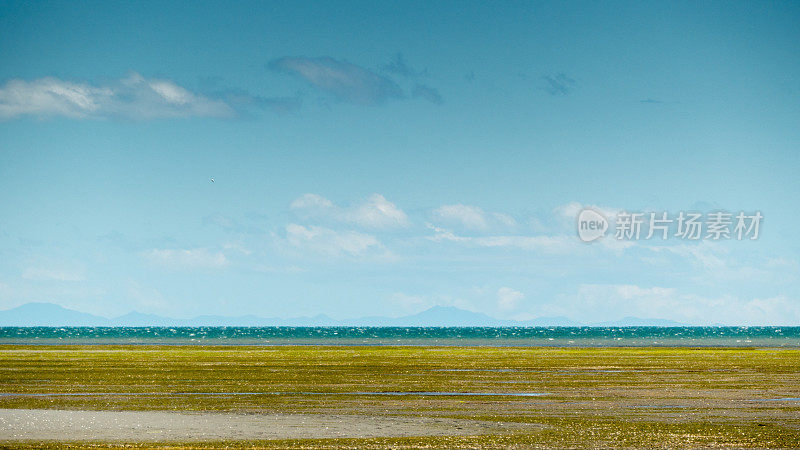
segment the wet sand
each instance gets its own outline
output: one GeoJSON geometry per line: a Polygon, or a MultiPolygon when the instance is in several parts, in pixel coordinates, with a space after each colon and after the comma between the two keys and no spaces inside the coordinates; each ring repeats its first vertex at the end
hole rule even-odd
{"type": "MultiPolygon", "coordinates": [[[[350,438],[465,435],[509,432],[509,427],[520,428],[518,426],[486,422],[437,418],[385,416],[381,417],[323,414],[258,414],[152,411],[98,411],[76,410],[0,409],[0,442],[50,441],[65,442],[149,442],[192,441],[255,440],[321,438],[350,438]]],[[[536,426],[527,424],[526,429],[533,430],[536,426]]]]}

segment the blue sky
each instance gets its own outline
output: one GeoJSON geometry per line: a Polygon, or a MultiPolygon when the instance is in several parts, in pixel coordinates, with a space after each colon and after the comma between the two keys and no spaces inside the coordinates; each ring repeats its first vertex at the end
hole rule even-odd
{"type": "Polygon", "coordinates": [[[562,315],[587,323],[629,316],[666,318],[693,324],[800,324],[800,240],[798,236],[800,180],[800,5],[790,2],[394,2],[3,2],[0,11],[0,308],[41,300],[108,316],[138,311],[183,317],[205,314],[280,316],[327,314],[336,318],[411,314],[435,305],[452,305],[502,318],[525,318],[562,315]],[[765,217],[758,240],[617,242],[610,236],[586,245],[575,235],[576,212],[588,205],[612,215],[617,211],[761,212],[765,217]]]}

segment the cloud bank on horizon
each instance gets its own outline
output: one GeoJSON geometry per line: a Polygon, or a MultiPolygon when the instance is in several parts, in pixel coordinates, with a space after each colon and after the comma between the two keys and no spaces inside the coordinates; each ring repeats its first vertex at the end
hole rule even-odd
{"type": "MultiPolygon", "coordinates": [[[[239,272],[298,274],[313,270],[353,273],[377,270],[385,274],[424,271],[418,264],[433,264],[433,276],[441,276],[458,267],[497,265],[490,271],[497,280],[433,293],[400,290],[387,293],[383,300],[400,313],[413,313],[435,306],[452,306],[516,320],[561,316],[583,323],[611,321],[629,316],[663,319],[690,324],[786,325],[800,321],[800,304],[784,293],[760,298],[741,295],[740,286],[766,291],[789,286],[796,281],[797,259],[777,259],[736,245],[742,242],[674,242],[655,240],[617,243],[611,235],[592,245],[580,242],[575,234],[574,212],[587,207],[613,214],[618,208],[569,203],[533,217],[517,217],[464,204],[453,204],[408,213],[378,193],[349,204],[339,205],[319,194],[305,193],[288,203],[289,222],[270,233],[258,228],[237,225],[238,219],[217,216],[208,223],[223,230],[228,241],[215,247],[199,248],[168,247],[139,250],[140,264],[182,276],[226,277],[239,272]],[[612,268],[616,266],[643,274],[662,273],[661,280],[642,285],[618,282],[594,283],[582,282],[541,295],[547,284],[580,277],[590,267],[612,268]],[[512,273],[533,260],[540,260],[534,281],[517,279],[515,287],[504,284],[512,273]],[[689,284],[681,287],[664,286],[659,283],[673,279],[676,268],[683,268],[678,276],[689,284]],[[712,294],[699,294],[686,287],[705,284],[712,294]],[[265,267],[264,260],[277,256],[284,262],[265,267]]],[[[62,269],[42,265],[26,267],[23,277],[40,281],[86,281],[62,269]]],[[[327,314],[342,319],[359,317],[352,314],[338,317],[334,311],[327,314]]]]}

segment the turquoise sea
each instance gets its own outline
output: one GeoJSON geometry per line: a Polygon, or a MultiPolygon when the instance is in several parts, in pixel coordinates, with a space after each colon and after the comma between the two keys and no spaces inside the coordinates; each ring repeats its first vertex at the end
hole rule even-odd
{"type": "Polygon", "coordinates": [[[0,344],[140,344],[251,345],[422,345],[471,346],[555,346],[598,347],[674,346],[771,347],[800,347],[800,327],[0,327],[0,344]]]}

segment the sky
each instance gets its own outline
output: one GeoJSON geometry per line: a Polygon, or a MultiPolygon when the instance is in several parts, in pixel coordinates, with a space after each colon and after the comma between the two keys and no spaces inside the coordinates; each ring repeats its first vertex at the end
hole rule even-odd
{"type": "Polygon", "coordinates": [[[800,180],[800,4],[793,2],[409,2],[195,2],[0,2],[0,310],[40,301],[109,317],[136,311],[182,318],[206,314],[290,317],[324,314],[339,319],[413,314],[434,306],[453,306],[505,319],[563,316],[585,323],[636,317],[669,319],[691,324],[800,325],[800,180]],[[585,207],[601,213],[615,226],[621,212],[666,213],[671,219],[681,212],[763,214],[757,239],[679,239],[616,239],[612,230],[594,243],[579,240],[576,219],[585,207]]]}

